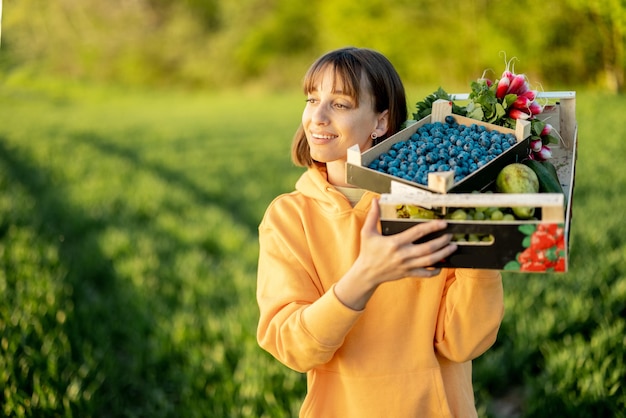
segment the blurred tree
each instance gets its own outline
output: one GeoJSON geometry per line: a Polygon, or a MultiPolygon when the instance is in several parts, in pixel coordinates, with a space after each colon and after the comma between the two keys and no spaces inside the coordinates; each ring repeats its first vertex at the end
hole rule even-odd
{"type": "Polygon", "coordinates": [[[624,92],[624,75],[626,62],[624,52],[624,44],[626,40],[626,0],[567,0],[574,10],[579,11],[593,23],[592,27],[598,31],[600,40],[597,44],[598,54],[602,64],[605,81],[610,90],[614,92],[624,92]]]}
{"type": "Polygon", "coordinates": [[[507,3],[478,0],[460,3],[452,0],[397,0],[391,4],[382,0],[251,0],[110,0],[104,3],[97,0],[22,0],[5,7],[3,49],[0,70],[23,72],[127,84],[225,87],[256,83],[269,87],[293,86],[313,59],[327,50],[346,45],[369,47],[380,50],[390,58],[408,85],[445,86],[450,89],[467,87],[469,81],[491,68],[497,78],[504,67],[502,52],[519,58],[519,69],[544,86],[574,88],[583,84],[596,84],[616,92],[624,91],[624,45],[626,26],[626,0],[548,0],[540,4],[534,0],[521,0],[507,3]]]}
{"type": "Polygon", "coordinates": [[[297,56],[304,51],[309,51],[315,43],[316,32],[312,29],[317,25],[314,19],[315,1],[309,1],[301,3],[290,0],[274,0],[264,9],[258,8],[255,25],[249,28],[241,43],[235,48],[235,58],[247,75],[254,76],[262,75],[271,66],[272,62],[281,57],[297,56]]]}

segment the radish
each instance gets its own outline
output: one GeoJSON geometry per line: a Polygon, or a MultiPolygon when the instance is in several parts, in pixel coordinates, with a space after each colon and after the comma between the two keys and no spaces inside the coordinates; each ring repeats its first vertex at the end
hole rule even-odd
{"type": "Polygon", "coordinates": [[[503,76],[499,81],[496,90],[496,97],[499,99],[503,99],[507,93],[508,90],[510,85],[510,79],[503,74],[503,76]]]}
{"type": "Polygon", "coordinates": [[[536,159],[540,161],[544,161],[549,159],[553,156],[549,147],[545,145],[543,145],[540,151],[536,153],[535,154],[536,159]]]}
{"type": "Polygon", "coordinates": [[[522,94],[522,95],[528,98],[531,102],[535,100],[537,92],[534,90],[529,90],[523,93],[522,94]]]}
{"type": "Polygon", "coordinates": [[[511,104],[512,107],[523,110],[528,110],[529,106],[531,102],[528,98],[522,95],[518,96],[516,100],[511,104]]]}
{"type": "Polygon", "coordinates": [[[530,140],[530,147],[532,151],[537,152],[541,151],[543,144],[541,139],[530,140]]]}
{"type": "Polygon", "coordinates": [[[512,94],[521,94],[528,91],[528,85],[525,77],[522,73],[521,75],[515,75],[511,81],[508,89],[507,93],[512,94]]]}
{"type": "Polygon", "coordinates": [[[529,119],[531,115],[517,108],[513,108],[509,110],[508,115],[513,119],[518,119],[527,120],[529,119]]]}
{"type": "Polygon", "coordinates": [[[547,123],[546,123],[543,128],[540,134],[540,136],[544,137],[545,136],[550,135],[553,129],[553,127],[551,124],[547,123]]]}
{"type": "Polygon", "coordinates": [[[515,76],[515,74],[508,70],[505,70],[502,75],[502,78],[506,78],[510,80],[508,81],[512,81],[512,80],[515,76]]]}
{"type": "Polygon", "coordinates": [[[543,109],[541,105],[536,101],[534,101],[530,103],[528,108],[533,116],[541,113],[543,109]]]}

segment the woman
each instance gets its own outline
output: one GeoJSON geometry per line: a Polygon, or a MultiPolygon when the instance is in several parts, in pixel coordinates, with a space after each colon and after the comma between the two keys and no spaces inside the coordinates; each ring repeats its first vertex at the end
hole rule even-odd
{"type": "Polygon", "coordinates": [[[346,183],[346,150],[357,143],[362,151],[398,131],[407,116],[405,92],[399,77],[391,63],[379,53],[368,49],[344,48],[323,55],[311,67],[304,78],[304,91],[307,97],[301,124],[292,146],[292,160],[308,169],[298,181],[294,192],[277,197],[269,206],[259,227],[260,248],[257,295],[260,312],[257,337],[260,345],[288,367],[307,374],[307,394],[300,412],[300,417],[476,417],[473,394],[471,360],[482,354],[494,343],[503,315],[503,291],[500,272],[463,269],[439,269],[430,267],[456,250],[449,233],[420,245],[412,244],[418,238],[446,227],[444,220],[420,224],[394,236],[382,236],[379,230],[378,194],[355,188],[346,183]]]}

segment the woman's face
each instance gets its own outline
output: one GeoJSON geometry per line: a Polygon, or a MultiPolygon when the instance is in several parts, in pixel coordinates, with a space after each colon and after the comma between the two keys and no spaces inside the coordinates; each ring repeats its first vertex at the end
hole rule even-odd
{"type": "Polygon", "coordinates": [[[374,111],[373,97],[367,88],[367,80],[363,76],[360,85],[359,101],[358,106],[355,99],[344,93],[342,80],[335,80],[333,70],[329,68],[322,72],[313,89],[308,93],[306,105],[302,117],[302,123],[309,146],[312,159],[319,162],[328,163],[338,161],[346,161],[347,149],[354,145],[358,144],[362,152],[372,146],[371,134],[375,133],[379,137],[385,134],[387,129],[387,111],[380,113],[374,111]]]}

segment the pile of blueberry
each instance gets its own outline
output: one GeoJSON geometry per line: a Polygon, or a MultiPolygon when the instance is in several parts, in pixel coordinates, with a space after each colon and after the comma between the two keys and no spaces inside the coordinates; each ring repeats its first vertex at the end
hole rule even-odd
{"type": "Polygon", "coordinates": [[[428,172],[440,172],[453,171],[455,184],[477,170],[516,144],[517,140],[513,134],[491,131],[481,125],[473,124],[469,126],[459,125],[452,116],[446,116],[445,123],[439,122],[428,123],[420,127],[408,140],[395,143],[388,152],[382,154],[368,165],[369,168],[420,184],[427,185],[428,172]]]}

